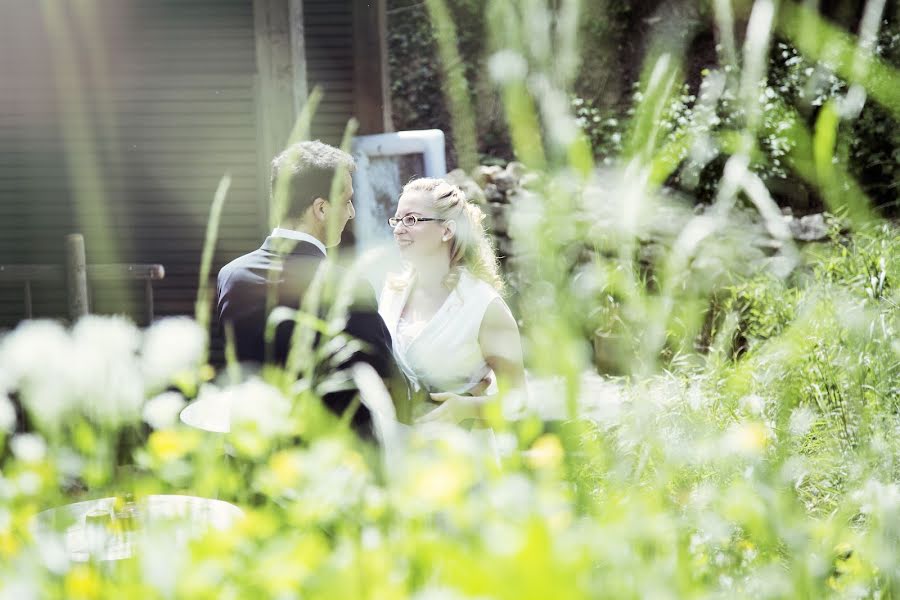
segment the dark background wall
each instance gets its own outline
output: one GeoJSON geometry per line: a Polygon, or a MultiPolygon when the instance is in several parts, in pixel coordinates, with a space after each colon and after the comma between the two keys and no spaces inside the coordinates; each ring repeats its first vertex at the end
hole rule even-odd
{"type": "MultiPolygon", "coordinates": [[[[246,0],[101,0],[45,3],[22,0],[0,0],[0,265],[64,264],[65,234],[78,231],[85,236],[88,263],[162,263],[166,279],[155,283],[155,315],[193,314],[201,255],[210,206],[220,178],[227,172],[232,177],[213,262],[213,274],[227,261],[258,246],[268,227],[268,156],[263,156],[260,116],[267,108],[262,96],[292,105],[291,73],[276,72],[280,80],[273,84],[270,71],[261,72],[259,52],[289,51],[288,0],[253,2],[246,0]],[[284,33],[279,37],[269,29],[260,37],[260,10],[284,33]]],[[[355,94],[356,31],[368,21],[376,3],[353,0],[305,0],[302,5],[303,36],[307,89],[320,84],[325,94],[312,125],[312,137],[339,143],[349,118],[362,109],[377,116],[377,93],[355,94]]],[[[91,283],[92,313],[125,313],[142,322],[145,307],[141,282],[91,283]]],[[[56,318],[66,316],[64,284],[56,282],[33,286],[34,316],[56,318]]],[[[0,329],[14,326],[24,315],[23,284],[0,283],[0,329]]],[[[289,113],[277,132],[285,141],[292,125],[289,113]]]]}
{"type": "MultiPolygon", "coordinates": [[[[255,59],[252,4],[239,0],[104,0],[91,3],[56,2],[52,10],[42,9],[42,3],[7,0],[0,2],[0,255],[0,264],[63,263],[64,236],[72,231],[85,234],[88,263],[109,262],[163,263],[167,277],[156,285],[156,311],[159,315],[192,313],[207,214],[216,186],[224,173],[231,173],[232,183],[220,232],[219,257],[239,253],[257,242],[262,211],[258,194],[254,92],[255,59]]],[[[125,297],[99,285],[92,285],[94,311],[142,314],[140,284],[125,285],[125,297]]],[[[35,317],[65,315],[63,289],[56,284],[34,289],[35,317]]],[[[10,326],[22,317],[22,294],[19,286],[6,285],[0,291],[0,327],[10,326]]]]}

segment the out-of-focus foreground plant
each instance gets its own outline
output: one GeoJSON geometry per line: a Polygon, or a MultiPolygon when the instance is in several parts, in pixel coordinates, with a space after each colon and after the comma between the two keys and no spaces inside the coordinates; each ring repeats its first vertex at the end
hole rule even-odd
{"type": "MultiPolygon", "coordinates": [[[[86,318],[68,329],[49,322],[27,322],[0,340],[0,592],[9,597],[383,598],[784,597],[892,597],[900,587],[900,485],[898,287],[900,264],[896,227],[879,222],[835,154],[848,113],[837,99],[809,128],[787,99],[764,84],[773,33],[788,36],[809,61],[827,61],[821,51],[833,43],[843,52],[834,68],[888,111],[895,109],[898,75],[813,15],[791,3],[756,2],[748,14],[743,48],[736,47],[731,3],[713,2],[722,30],[722,68],[707,73],[688,120],[673,107],[684,101],[680,58],[661,44],[651,50],[619,156],[598,166],[570,102],[569,88],[578,63],[577,1],[493,0],[484,7],[492,55],[490,63],[518,156],[534,176],[509,209],[517,303],[532,374],[545,379],[531,387],[530,410],[513,422],[489,413],[503,451],[498,462],[463,428],[415,430],[393,456],[360,441],[320,407],[315,387],[290,381],[277,371],[215,374],[206,364],[205,329],[189,319],[162,320],[143,332],[121,318],[86,318]],[[37,512],[75,500],[125,494],[183,493],[232,501],[246,512],[236,526],[183,541],[166,531],[144,530],[132,558],[116,562],[72,562],[62,547],[35,541],[31,519],[37,512]],[[759,172],[768,127],[781,128],[784,164],[827,194],[836,218],[827,244],[797,247],[759,172]],[[176,418],[188,398],[217,398],[233,408],[233,431],[224,435],[189,429],[176,418]],[[674,192],[663,184],[717,157],[725,162],[710,204],[696,210],[688,189],[674,192]],[[586,374],[599,356],[630,378],[614,386],[586,374]],[[562,406],[563,420],[546,424],[537,415],[550,405],[562,406]],[[722,102],[726,97],[741,116],[720,127],[722,102]]],[[[428,0],[430,15],[447,15],[438,0],[428,0]]],[[[466,114],[464,94],[453,99],[455,110],[466,114]]],[[[452,57],[450,36],[439,44],[452,57]]]]}

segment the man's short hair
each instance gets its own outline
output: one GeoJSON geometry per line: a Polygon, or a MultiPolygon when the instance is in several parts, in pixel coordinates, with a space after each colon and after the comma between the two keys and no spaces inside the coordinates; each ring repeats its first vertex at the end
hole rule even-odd
{"type": "Polygon", "coordinates": [[[355,170],[355,162],[349,154],[337,148],[316,140],[295,143],[286,149],[273,160],[271,172],[270,191],[272,201],[276,204],[276,195],[279,189],[284,189],[286,195],[285,216],[298,219],[317,198],[329,199],[333,180],[337,171],[342,167],[352,174],[355,170]],[[283,188],[279,188],[279,181],[283,177],[283,188]]]}

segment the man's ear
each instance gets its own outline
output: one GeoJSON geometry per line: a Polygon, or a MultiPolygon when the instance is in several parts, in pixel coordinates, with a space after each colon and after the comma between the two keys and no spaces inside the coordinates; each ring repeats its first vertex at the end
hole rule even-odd
{"type": "Polygon", "coordinates": [[[327,209],[329,204],[328,200],[318,197],[313,202],[311,207],[313,214],[315,220],[323,222],[327,220],[327,209]]]}
{"type": "Polygon", "coordinates": [[[455,220],[448,220],[444,222],[444,226],[442,234],[442,241],[448,241],[453,238],[456,232],[456,224],[455,220]]]}

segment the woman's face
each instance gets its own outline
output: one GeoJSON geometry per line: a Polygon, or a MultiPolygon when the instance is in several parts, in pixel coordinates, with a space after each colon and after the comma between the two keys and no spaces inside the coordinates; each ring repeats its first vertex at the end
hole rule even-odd
{"type": "MultiPolygon", "coordinates": [[[[420,221],[410,227],[401,222],[393,229],[393,235],[401,253],[408,259],[430,256],[447,251],[444,239],[446,229],[444,221],[420,221]]],[[[395,216],[401,219],[409,214],[421,218],[439,218],[432,206],[429,192],[412,191],[402,194],[399,200],[395,216]]]]}

